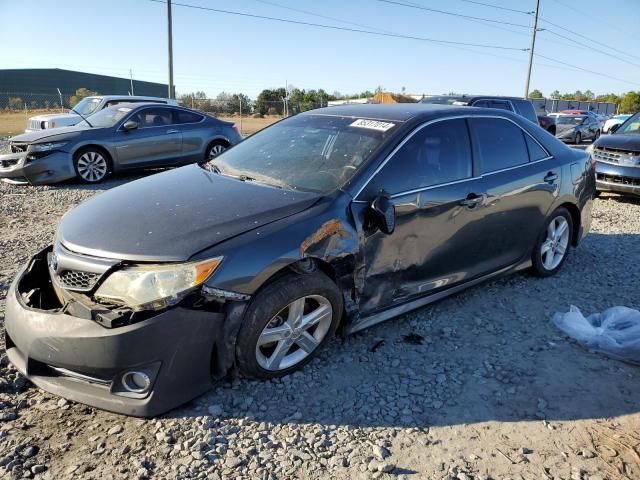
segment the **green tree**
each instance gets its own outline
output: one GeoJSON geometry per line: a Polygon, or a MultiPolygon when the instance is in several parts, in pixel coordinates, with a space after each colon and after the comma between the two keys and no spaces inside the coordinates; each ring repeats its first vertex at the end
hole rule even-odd
{"type": "Polygon", "coordinates": [[[640,91],[631,91],[624,94],[621,99],[618,107],[619,113],[635,113],[640,111],[640,91]]]}
{"type": "Polygon", "coordinates": [[[621,99],[621,97],[613,93],[609,93],[609,94],[598,95],[595,99],[597,102],[610,103],[619,103],[621,99]]]}
{"type": "Polygon", "coordinates": [[[87,97],[99,95],[99,92],[91,91],[83,87],[77,89],[74,94],[70,99],[70,107],[74,108],[73,107],[79,103],[82,99],[87,97]]]}
{"type": "Polygon", "coordinates": [[[543,93],[539,90],[538,89],[534,89],[534,90],[530,92],[528,97],[531,99],[540,99],[544,98],[544,97],[543,93]]]}
{"type": "Polygon", "coordinates": [[[8,108],[11,110],[18,110],[23,108],[23,102],[21,98],[22,97],[9,97],[8,102],[8,108]]]}
{"type": "Polygon", "coordinates": [[[258,96],[255,102],[255,111],[261,115],[270,114],[282,115],[284,106],[282,99],[285,97],[286,93],[284,88],[279,88],[277,89],[264,89],[258,96]]]}
{"type": "Polygon", "coordinates": [[[554,90],[550,95],[550,98],[553,99],[560,99],[561,97],[561,95],[559,91],[558,90],[554,90]]]}

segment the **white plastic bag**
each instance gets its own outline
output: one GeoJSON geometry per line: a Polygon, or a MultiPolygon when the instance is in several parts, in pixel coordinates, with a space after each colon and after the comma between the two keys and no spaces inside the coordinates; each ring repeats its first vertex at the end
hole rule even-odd
{"type": "Polygon", "coordinates": [[[622,306],[618,306],[610,308],[601,313],[595,313],[585,318],[577,307],[572,305],[568,313],[556,313],[553,318],[553,323],[568,335],[587,347],[598,351],[617,359],[640,365],[640,311],[622,306]]]}

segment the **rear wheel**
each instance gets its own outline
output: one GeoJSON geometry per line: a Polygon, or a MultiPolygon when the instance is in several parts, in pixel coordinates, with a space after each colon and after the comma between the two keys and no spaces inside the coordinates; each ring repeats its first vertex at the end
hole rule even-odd
{"type": "Polygon", "coordinates": [[[342,298],[338,288],[326,275],[316,271],[310,274],[287,274],[262,290],[255,296],[247,310],[244,322],[238,335],[236,350],[237,363],[242,375],[260,378],[269,378],[283,376],[301,368],[313,358],[336,330],[342,310],[342,298]]]}
{"type": "Polygon", "coordinates": [[[594,137],[594,141],[595,141],[599,138],[601,134],[600,130],[597,130],[594,137]]]}
{"type": "Polygon", "coordinates": [[[582,141],[581,133],[579,132],[577,132],[575,136],[575,144],[577,145],[581,143],[582,141]]]}
{"type": "Polygon", "coordinates": [[[573,231],[573,222],[570,214],[565,208],[561,207],[554,211],[545,224],[545,228],[541,233],[534,249],[532,259],[532,270],[534,274],[541,277],[545,277],[553,275],[561,268],[566,258],[570,248],[573,231]]]}
{"type": "Polygon", "coordinates": [[[208,161],[218,156],[229,147],[228,143],[222,140],[217,140],[210,143],[207,148],[205,152],[205,160],[208,161]]]}
{"type": "Polygon", "coordinates": [[[83,181],[87,183],[99,183],[107,176],[109,169],[109,162],[108,155],[101,149],[94,147],[88,147],[78,151],[74,156],[74,166],[77,176],[83,181]]]}

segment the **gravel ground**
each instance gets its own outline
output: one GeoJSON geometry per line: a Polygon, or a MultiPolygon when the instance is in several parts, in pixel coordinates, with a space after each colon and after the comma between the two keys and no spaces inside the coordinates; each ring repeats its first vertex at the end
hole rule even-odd
{"type": "MultiPolygon", "coordinates": [[[[640,479],[640,456],[635,448],[640,442],[640,369],[585,350],[565,337],[550,323],[551,316],[575,303],[586,314],[620,304],[639,309],[640,201],[605,195],[596,201],[592,233],[570,257],[559,275],[545,280],[518,274],[483,285],[345,339],[335,339],[305,370],[280,380],[260,381],[241,379],[219,385],[195,401],[154,420],[133,419],[105,412],[49,395],[32,386],[0,357],[0,478],[154,478],[365,479],[371,478],[442,479],[640,479]]],[[[94,188],[73,184],[50,187],[17,187],[0,183],[0,329],[4,319],[4,299],[11,279],[28,257],[50,242],[59,219],[71,207],[101,191],[133,179],[121,176],[94,188]]]]}

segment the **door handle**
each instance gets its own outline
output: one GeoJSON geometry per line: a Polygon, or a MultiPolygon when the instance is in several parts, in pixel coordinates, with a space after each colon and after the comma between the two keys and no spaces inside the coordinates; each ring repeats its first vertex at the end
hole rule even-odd
{"type": "Polygon", "coordinates": [[[179,133],[179,130],[174,129],[170,129],[165,132],[168,134],[179,133]]]}
{"type": "Polygon", "coordinates": [[[474,193],[471,193],[467,195],[467,196],[464,200],[460,201],[460,205],[464,206],[470,209],[476,208],[483,200],[485,196],[484,194],[480,195],[478,195],[474,193]]]}
{"type": "Polygon", "coordinates": [[[551,171],[547,173],[548,174],[544,177],[544,181],[547,183],[552,184],[558,179],[558,175],[554,172],[551,171]]]}

